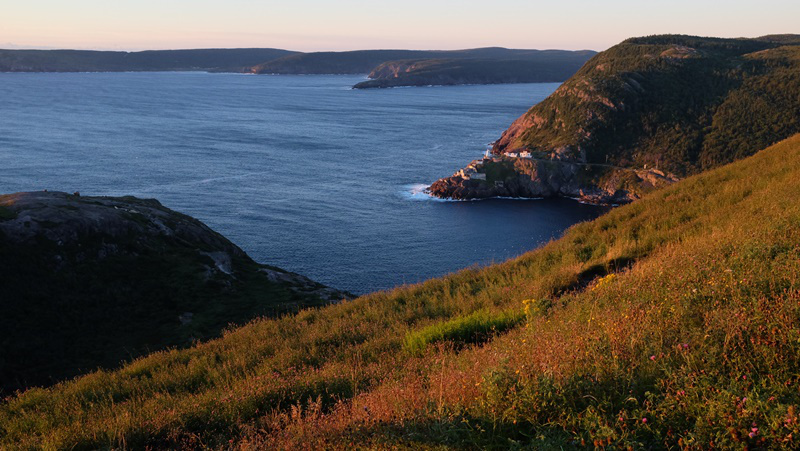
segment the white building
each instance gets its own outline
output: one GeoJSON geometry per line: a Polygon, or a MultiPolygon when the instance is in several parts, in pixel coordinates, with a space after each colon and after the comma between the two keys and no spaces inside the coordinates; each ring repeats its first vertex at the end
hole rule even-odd
{"type": "Polygon", "coordinates": [[[522,158],[528,158],[528,159],[532,157],[531,152],[527,151],[524,151],[519,153],[519,157],[522,158]]]}

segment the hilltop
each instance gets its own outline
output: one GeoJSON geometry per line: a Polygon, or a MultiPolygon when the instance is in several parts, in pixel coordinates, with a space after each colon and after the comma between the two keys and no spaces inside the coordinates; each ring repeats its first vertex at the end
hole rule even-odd
{"type": "Polygon", "coordinates": [[[168,347],[190,345],[195,341],[214,337],[230,324],[242,324],[258,316],[282,314],[310,305],[319,305],[343,299],[347,295],[281,269],[255,263],[241,249],[197,220],[170,210],[154,200],[82,196],[53,192],[34,192],[0,196],[0,325],[0,391],[59,381],[101,367],[112,368],[138,355],[168,347]]]}
{"type": "Polygon", "coordinates": [[[793,35],[781,35],[752,39],[726,39],[673,35],[629,39],[595,56],[550,96],[515,121],[492,146],[496,161],[487,162],[487,180],[481,181],[455,176],[437,181],[430,190],[435,196],[463,198],[501,196],[532,197],[558,195],[602,202],[626,202],[639,197],[666,181],[683,177],[745,157],[800,130],[800,37],[793,35]],[[531,158],[524,164],[505,158],[521,151],[530,152],[531,158]]]}
{"type": "Polygon", "coordinates": [[[135,52],[108,51],[68,50],[0,50],[0,72],[107,72],[130,71],[199,71],[240,72],[253,65],[296,53],[288,50],[266,48],[260,49],[204,49],[182,50],[154,50],[135,52]]]}
{"type": "Polygon", "coordinates": [[[418,86],[424,76],[452,77],[450,85],[459,80],[454,77],[468,77],[463,81],[480,80],[495,84],[499,80],[533,76],[527,74],[532,70],[531,63],[540,63],[537,77],[565,79],[581,66],[575,60],[585,61],[595,52],[587,51],[574,52],[563,50],[528,50],[487,47],[478,49],[456,50],[359,50],[347,52],[316,52],[291,55],[254,66],[250,72],[257,74],[367,74],[375,80],[357,84],[355,88],[388,87],[390,82],[381,80],[393,79],[402,73],[410,77],[394,81],[392,86],[418,86]],[[509,69],[512,61],[527,66],[514,69],[514,74],[503,74],[503,69],[509,69]],[[504,67],[494,67],[487,62],[494,62],[504,67]]]}
{"type": "Polygon", "coordinates": [[[575,72],[595,51],[526,50],[491,47],[487,48],[447,51],[427,50],[375,50],[304,53],[279,49],[211,49],[143,51],[137,52],[70,50],[0,50],[0,72],[109,72],[132,71],[197,71],[266,74],[368,74],[373,80],[356,84],[356,88],[403,86],[537,82],[563,81],[575,72]]]}
{"type": "Polygon", "coordinates": [[[199,447],[219,449],[235,447],[272,449],[372,447],[483,448],[529,447],[700,448],[796,448],[800,432],[800,281],[800,203],[800,134],[742,160],[680,181],[589,222],[574,226],[563,237],[518,258],[482,269],[471,269],[437,279],[279,318],[260,320],[188,349],[154,353],[114,371],[99,372],[46,389],[33,389],[0,403],[0,446],[31,448],[199,447]]]}
{"type": "Polygon", "coordinates": [[[384,62],[374,69],[368,76],[371,80],[355,84],[355,89],[407,86],[520,83],[549,82],[560,82],[565,80],[577,71],[596,51],[570,51],[550,50],[548,51],[531,51],[515,55],[498,55],[494,57],[414,59],[384,62]]]}

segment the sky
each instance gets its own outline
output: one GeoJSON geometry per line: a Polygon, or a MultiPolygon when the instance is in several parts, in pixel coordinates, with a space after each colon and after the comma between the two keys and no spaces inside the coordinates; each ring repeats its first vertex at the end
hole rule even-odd
{"type": "Polygon", "coordinates": [[[780,33],[800,33],[800,0],[674,0],[669,2],[648,0],[549,0],[404,0],[400,1],[364,0],[73,0],[0,0],[0,48],[64,48],[118,50],[253,47],[270,47],[304,51],[320,51],[388,48],[455,49],[495,46],[515,48],[605,49],[628,37],[668,33],[726,37],[751,37],[780,33]]]}

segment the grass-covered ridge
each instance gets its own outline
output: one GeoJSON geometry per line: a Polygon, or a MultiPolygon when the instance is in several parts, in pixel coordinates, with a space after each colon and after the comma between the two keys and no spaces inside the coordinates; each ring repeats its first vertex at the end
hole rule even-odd
{"type": "Polygon", "coordinates": [[[417,86],[440,85],[519,83],[562,82],[575,73],[596,51],[570,51],[548,50],[489,58],[439,58],[387,61],[374,68],[369,75],[370,80],[358,83],[353,87],[358,89],[369,88],[384,88],[400,86],[417,86]]]}
{"type": "Polygon", "coordinates": [[[562,159],[630,168],[655,167],[681,177],[737,160],[800,131],[800,41],[793,35],[771,36],[755,39],[727,39],[672,35],[663,35],[629,39],[595,56],[548,98],[536,105],[511,125],[494,147],[497,152],[528,147],[537,157],[562,159]]]}
{"type": "Polygon", "coordinates": [[[0,404],[0,448],[88,448],[164,446],[227,448],[233,443],[248,447],[346,447],[354,442],[375,447],[403,444],[415,446],[580,446],[729,448],[750,445],[795,448],[800,426],[800,322],[800,203],[800,136],[796,136],[742,161],[690,178],[568,231],[564,237],[512,261],[478,270],[469,270],[419,284],[277,319],[260,320],[190,349],[156,353],[113,372],[100,372],[48,389],[33,389],[0,404]],[[528,320],[485,343],[470,346],[428,345],[419,357],[402,350],[406,335],[479,312],[525,311],[528,320]]]}
{"type": "Polygon", "coordinates": [[[121,51],[63,50],[32,50],[24,49],[14,50],[0,49],[0,72],[113,72],[136,71],[220,71],[239,72],[250,66],[297,53],[293,51],[267,48],[237,49],[154,50],[133,52],[121,51]]]}

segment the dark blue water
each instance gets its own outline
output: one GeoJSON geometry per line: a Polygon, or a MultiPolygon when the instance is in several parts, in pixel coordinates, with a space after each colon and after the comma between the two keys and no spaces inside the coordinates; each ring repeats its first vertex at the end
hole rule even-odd
{"type": "Polygon", "coordinates": [[[201,219],[246,250],[255,260],[304,274],[329,285],[359,293],[420,281],[473,265],[501,261],[534,248],[575,223],[596,216],[601,210],[571,201],[498,200],[474,202],[445,202],[432,200],[419,192],[420,187],[452,172],[478,156],[519,115],[553,91],[558,84],[540,84],[361,90],[348,89],[362,77],[344,76],[254,76],[195,73],[120,73],[112,74],[0,74],[0,192],[50,189],[93,195],[132,195],[157,198],[165,205],[201,219]]]}

